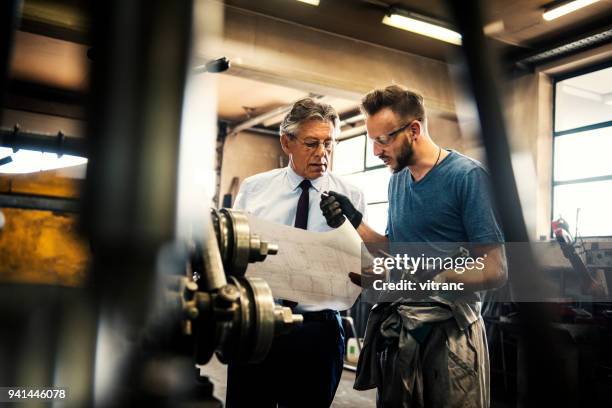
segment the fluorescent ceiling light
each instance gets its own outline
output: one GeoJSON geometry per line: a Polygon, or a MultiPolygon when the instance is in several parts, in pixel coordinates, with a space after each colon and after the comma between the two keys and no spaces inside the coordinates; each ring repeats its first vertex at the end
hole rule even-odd
{"type": "Polygon", "coordinates": [[[574,0],[546,10],[543,14],[543,18],[548,21],[555,19],[562,16],[573,12],[579,9],[587,6],[600,0],[574,0]]]}
{"type": "Polygon", "coordinates": [[[450,29],[426,20],[420,16],[409,12],[400,12],[397,10],[392,10],[390,14],[384,17],[382,22],[387,25],[429,37],[456,45],[461,45],[461,35],[458,33],[450,29]]]}
{"type": "Polygon", "coordinates": [[[297,1],[308,4],[315,6],[319,6],[319,0],[297,0],[297,1]]]}
{"type": "Polygon", "coordinates": [[[612,105],[612,93],[608,93],[603,96],[603,100],[606,105],[612,105]]]}
{"type": "Polygon", "coordinates": [[[44,152],[20,149],[14,154],[11,148],[0,147],[0,157],[6,157],[10,156],[13,160],[0,166],[0,173],[15,174],[19,174],[50,170],[64,168],[83,164],[87,163],[87,159],[82,157],[67,155],[58,156],[57,154],[44,152]]]}

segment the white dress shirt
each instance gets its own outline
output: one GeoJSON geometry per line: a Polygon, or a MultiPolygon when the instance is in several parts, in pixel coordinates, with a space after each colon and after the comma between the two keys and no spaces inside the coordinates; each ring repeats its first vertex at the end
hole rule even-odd
{"type": "MultiPolygon", "coordinates": [[[[247,212],[263,219],[285,225],[294,226],[298,201],[303,190],[298,186],[304,178],[299,175],[288,165],[286,168],[276,169],[249,177],[244,180],[237,195],[233,208],[247,212]]],[[[347,196],[355,207],[364,215],[364,221],[366,214],[366,206],[363,192],[354,186],[327,171],[323,176],[311,181],[313,187],[309,189],[309,206],[307,230],[321,232],[333,230],[327,224],[320,208],[321,192],[326,191],[334,191],[347,196]]],[[[308,311],[321,310],[314,305],[301,305],[297,306],[302,311],[308,311]]]]}

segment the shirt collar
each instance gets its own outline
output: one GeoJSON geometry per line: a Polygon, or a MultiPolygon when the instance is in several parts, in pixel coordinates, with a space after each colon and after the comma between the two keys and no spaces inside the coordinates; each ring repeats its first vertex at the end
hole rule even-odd
{"type": "MultiPolygon", "coordinates": [[[[304,178],[296,173],[289,164],[286,168],[286,174],[289,185],[292,190],[298,189],[299,185],[304,178]]],[[[323,183],[324,179],[328,176],[327,171],[324,175],[318,178],[310,181],[313,187],[317,192],[320,192],[322,187],[323,187],[323,183]]]]}

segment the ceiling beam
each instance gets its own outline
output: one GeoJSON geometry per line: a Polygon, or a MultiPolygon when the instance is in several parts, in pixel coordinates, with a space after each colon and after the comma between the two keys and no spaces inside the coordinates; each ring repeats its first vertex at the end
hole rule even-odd
{"type": "Polygon", "coordinates": [[[431,114],[454,116],[454,100],[452,84],[446,63],[406,52],[396,50],[240,9],[225,7],[225,19],[224,38],[213,46],[206,49],[196,41],[195,50],[203,59],[211,55],[227,55],[232,64],[228,74],[280,85],[324,95],[358,101],[364,94],[373,89],[395,83],[404,85],[423,94],[427,106],[431,114]]]}
{"type": "Polygon", "coordinates": [[[531,68],[563,58],[604,45],[608,44],[612,42],[612,25],[607,25],[606,27],[602,27],[585,34],[578,35],[563,41],[543,46],[516,60],[514,64],[520,68],[531,68]]]}
{"type": "Polygon", "coordinates": [[[91,25],[89,15],[89,1],[83,1],[78,4],[74,1],[70,2],[55,1],[51,2],[29,1],[24,1],[19,29],[28,32],[62,40],[88,45],[92,42],[89,34],[91,25]]]}
{"type": "MultiPolygon", "coordinates": [[[[276,116],[281,115],[291,110],[295,102],[289,104],[278,107],[269,111],[256,116],[245,121],[233,127],[228,134],[229,137],[236,135],[242,131],[250,129],[262,123],[268,119],[272,118],[276,116]]],[[[308,96],[316,100],[321,98],[324,96],[313,94],[309,94],[308,96]]]]}

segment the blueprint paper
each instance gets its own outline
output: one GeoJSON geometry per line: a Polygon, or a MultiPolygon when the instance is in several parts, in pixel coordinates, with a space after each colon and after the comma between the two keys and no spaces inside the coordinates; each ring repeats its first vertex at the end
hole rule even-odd
{"type": "Polygon", "coordinates": [[[361,272],[361,250],[362,240],[349,222],[344,222],[342,226],[329,232],[313,232],[266,221],[252,215],[248,215],[251,232],[257,234],[264,240],[278,245],[279,249],[277,255],[268,255],[264,262],[250,263],[247,269],[246,277],[258,277],[264,279],[270,286],[274,297],[298,302],[303,309],[308,310],[332,309],[345,310],[352,306],[362,289],[348,279],[348,272],[361,272]]]}

